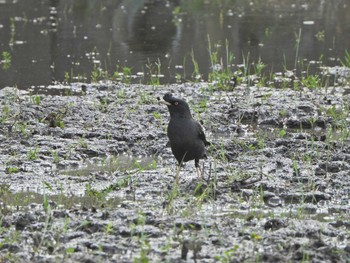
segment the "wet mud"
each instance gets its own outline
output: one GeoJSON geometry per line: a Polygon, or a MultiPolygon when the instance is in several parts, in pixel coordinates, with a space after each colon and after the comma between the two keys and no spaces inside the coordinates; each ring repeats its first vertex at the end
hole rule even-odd
{"type": "Polygon", "coordinates": [[[350,261],[349,228],[350,159],[349,122],[349,87],[337,87],[325,89],[276,89],[241,85],[230,91],[215,91],[211,84],[197,83],[163,86],[130,85],[106,83],[96,84],[79,84],[50,86],[50,94],[24,91],[6,87],[0,91],[1,114],[0,125],[0,210],[0,262],[290,262],[346,262],[350,261]],[[189,162],[179,172],[167,142],[166,129],[169,115],[165,106],[157,104],[157,97],[170,91],[187,100],[196,119],[202,121],[206,129],[207,139],[211,142],[209,158],[200,162],[204,175],[204,180],[197,179],[193,161],[189,162]]]}

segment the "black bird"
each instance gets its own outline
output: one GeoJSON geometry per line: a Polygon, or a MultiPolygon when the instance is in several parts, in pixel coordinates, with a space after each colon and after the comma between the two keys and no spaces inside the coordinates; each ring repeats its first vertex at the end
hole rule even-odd
{"type": "Polygon", "coordinates": [[[179,98],[173,97],[171,93],[168,93],[163,96],[164,101],[159,101],[167,106],[170,113],[170,121],[168,125],[167,132],[172,152],[180,166],[186,161],[194,160],[197,174],[198,177],[201,178],[201,172],[199,166],[199,159],[206,158],[207,151],[205,146],[211,144],[206,139],[204,131],[201,125],[193,119],[188,105],[185,100],[179,98]]]}

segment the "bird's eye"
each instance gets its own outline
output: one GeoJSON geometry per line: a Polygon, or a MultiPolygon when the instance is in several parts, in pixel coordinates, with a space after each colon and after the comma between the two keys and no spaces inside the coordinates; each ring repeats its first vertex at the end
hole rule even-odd
{"type": "Polygon", "coordinates": [[[177,106],[179,103],[177,102],[173,102],[175,103],[173,104],[177,106]]]}

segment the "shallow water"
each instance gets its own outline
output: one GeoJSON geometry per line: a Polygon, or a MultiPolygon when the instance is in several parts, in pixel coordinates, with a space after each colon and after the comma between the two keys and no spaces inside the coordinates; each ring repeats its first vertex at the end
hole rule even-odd
{"type": "Polygon", "coordinates": [[[88,193],[82,196],[72,195],[69,196],[63,193],[59,194],[51,194],[49,189],[47,189],[46,193],[40,194],[29,190],[15,193],[9,191],[5,191],[7,185],[0,185],[1,193],[1,197],[0,208],[1,212],[5,214],[11,210],[30,210],[38,207],[39,204],[44,206],[47,201],[49,205],[54,208],[62,208],[83,207],[87,207],[89,208],[100,203],[102,199],[109,207],[116,207],[121,204],[121,199],[116,197],[110,198],[106,201],[104,197],[94,196],[88,193]]]}
{"type": "Polygon", "coordinates": [[[344,58],[345,50],[349,49],[350,31],[350,5],[346,0],[316,1],[241,1],[237,0],[225,1],[150,1],[144,0],[126,1],[74,1],[0,0],[0,7],[0,88],[9,85],[25,88],[50,84],[54,81],[91,81],[91,74],[105,74],[99,70],[108,71],[109,77],[117,70],[123,71],[123,67],[129,67],[136,78],[134,82],[150,82],[150,75],[159,75],[161,83],[170,83],[198,78],[193,65],[192,53],[204,81],[211,68],[208,39],[210,39],[212,55],[216,53],[226,65],[226,39],[228,44],[228,50],[235,56],[230,66],[235,70],[243,63],[257,62],[260,58],[268,70],[279,71],[285,68],[294,69],[296,60],[301,60],[307,69],[309,61],[322,61],[323,65],[331,66],[340,64],[338,60],[344,58]]]}
{"type": "Polygon", "coordinates": [[[148,170],[156,168],[156,159],[153,157],[139,157],[123,155],[118,156],[99,157],[88,160],[85,160],[82,164],[77,167],[71,167],[67,166],[57,167],[61,174],[81,176],[86,176],[92,173],[104,173],[111,174],[117,171],[129,171],[137,169],[138,170],[148,170]]]}

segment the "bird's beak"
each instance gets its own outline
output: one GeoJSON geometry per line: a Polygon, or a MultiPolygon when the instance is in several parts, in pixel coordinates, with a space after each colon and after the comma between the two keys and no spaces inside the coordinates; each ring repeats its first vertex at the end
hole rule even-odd
{"type": "Polygon", "coordinates": [[[158,103],[161,104],[166,104],[164,105],[170,106],[171,104],[172,103],[159,99],[161,98],[157,97],[158,103]]]}

